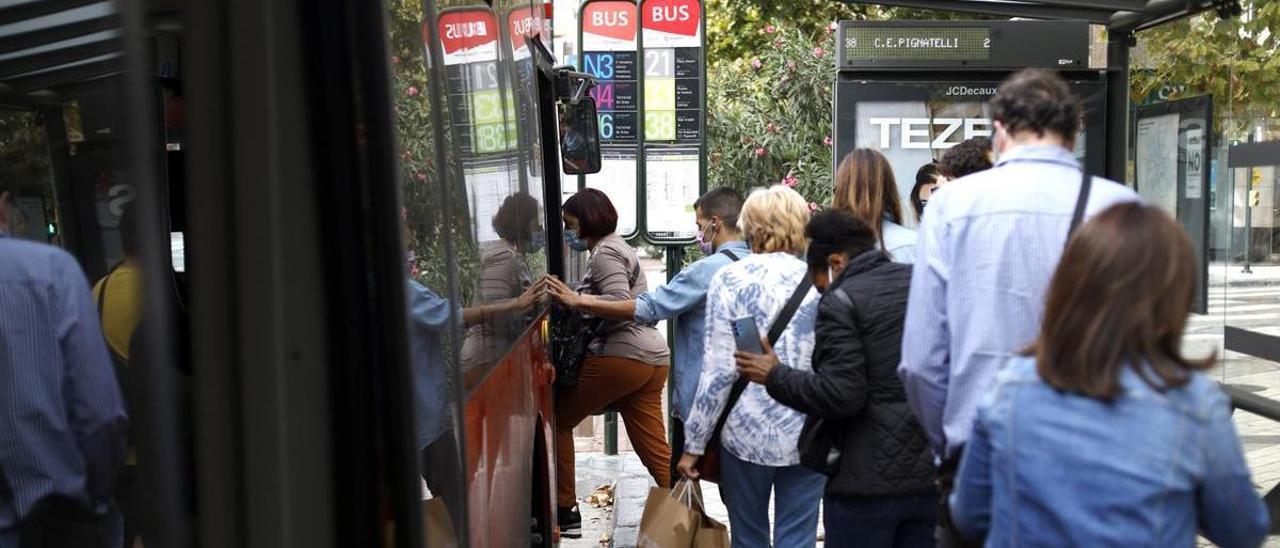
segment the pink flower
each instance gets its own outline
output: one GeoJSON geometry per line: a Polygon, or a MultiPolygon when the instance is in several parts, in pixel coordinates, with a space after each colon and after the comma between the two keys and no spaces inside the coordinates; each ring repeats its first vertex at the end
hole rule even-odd
{"type": "Polygon", "coordinates": [[[413,174],[414,179],[419,182],[425,182],[427,181],[427,177],[425,173],[420,173],[421,172],[413,174]]]}
{"type": "Polygon", "coordinates": [[[750,62],[752,69],[755,70],[759,70],[761,69],[763,64],[760,59],[756,58],[750,62]]]}
{"type": "Polygon", "coordinates": [[[765,34],[772,34],[776,32],[777,32],[777,30],[775,26],[771,25],[768,25],[763,28],[765,34]]]}
{"type": "Polygon", "coordinates": [[[789,71],[794,71],[798,68],[796,62],[792,61],[788,61],[786,65],[789,71]]]}
{"type": "Polygon", "coordinates": [[[412,159],[412,155],[411,151],[405,149],[402,153],[401,157],[403,161],[409,161],[412,159]]]}
{"type": "Polygon", "coordinates": [[[798,179],[793,175],[789,174],[780,182],[784,185],[790,188],[796,187],[798,183],[798,179]]]}
{"type": "Polygon", "coordinates": [[[392,56],[391,59],[392,63],[397,65],[401,63],[401,58],[398,56],[392,56]]]}
{"type": "Polygon", "coordinates": [[[755,149],[754,153],[757,158],[762,158],[768,155],[768,151],[764,147],[760,147],[755,149]]]}
{"type": "Polygon", "coordinates": [[[836,22],[831,22],[826,28],[826,32],[831,33],[835,32],[838,28],[838,23],[836,22]]]}
{"type": "Polygon", "coordinates": [[[772,43],[775,48],[779,48],[783,46],[785,42],[781,36],[777,37],[772,43]]]}
{"type": "Polygon", "coordinates": [[[815,212],[819,210],[821,206],[819,204],[812,202],[809,203],[809,208],[811,212],[815,212]]]}
{"type": "Polygon", "coordinates": [[[409,86],[404,93],[410,97],[415,97],[419,95],[419,89],[414,86],[409,86]]]}
{"type": "Polygon", "coordinates": [[[813,50],[813,55],[816,57],[820,58],[824,56],[826,52],[825,51],[822,47],[814,47],[813,50]]]}
{"type": "Polygon", "coordinates": [[[778,129],[776,125],[772,123],[770,123],[766,125],[766,131],[770,133],[777,133],[778,129]]]}
{"type": "Polygon", "coordinates": [[[833,145],[833,141],[831,137],[832,136],[825,136],[823,140],[823,144],[828,147],[830,147],[833,145]]]}

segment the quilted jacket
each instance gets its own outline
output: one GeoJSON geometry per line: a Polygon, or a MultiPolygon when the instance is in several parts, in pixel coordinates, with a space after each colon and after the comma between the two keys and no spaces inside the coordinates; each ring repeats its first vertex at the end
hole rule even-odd
{"type": "Polygon", "coordinates": [[[812,372],[775,366],[765,385],[772,398],[807,415],[808,422],[823,416],[827,428],[834,429],[839,458],[838,471],[827,483],[826,494],[849,497],[920,494],[931,490],[934,476],[933,458],[924,433],[911,412],[897,374],[912,266],[894,263],[882,251],[871,251],[854,258],[826,291],[818,306],[812,372]]]}

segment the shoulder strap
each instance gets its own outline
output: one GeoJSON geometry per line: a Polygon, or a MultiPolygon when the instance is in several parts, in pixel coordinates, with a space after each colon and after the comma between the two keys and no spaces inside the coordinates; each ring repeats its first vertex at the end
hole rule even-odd
{"type": "Polygon", "coordinates": [[[640,260],[637,255],[636,262],[631,273],[629,285],[634,285],[638,280],[640,276],[641,272],[641,267],[640,260]]]}
{"type": "Polygon", "coordinates": [[[730,250],[726,249],[720,252],[725,255],[731,259],[731,261],[736,262],[741,258],[730,250]]]}
{"type": "Polygon", "coordinates": [[[1086,211],[1092,184],[1092,177],[1086,170],[1082,168],[1082,178],[1073,216],[1067,237],[1068,241],[1072,235],[1078,228],[1082,222],[1086,211]]]}
{"type": "MultiPolygon", "coordinates": [[[[772,323],[768,335],[768,341],[771,346],[776,343],[812,287],[809,277],[805,273],[801,282],[795,289],[779,314],[772,323]]],[[[739,376],[731,388],[728,400],[718,419],[710,440],[718,440],[732,410],[748,386],[750,382],[747,378],[739,376]]]]}

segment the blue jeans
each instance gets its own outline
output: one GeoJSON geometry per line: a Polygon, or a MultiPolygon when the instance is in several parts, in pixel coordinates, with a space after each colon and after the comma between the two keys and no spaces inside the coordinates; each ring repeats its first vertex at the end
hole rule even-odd
{"type": "Polygon", "coordinates": [[[721,493],[729,514],[732,544],[733,548],[760,548],[770,546],[768,511],[771,491],[775,496],[775,520],[772,546],[783,548],[815,547],[819,507],[827,477],[799,465],[780,467],[758,465],[741,460],[721,449],[721,493]]]}
{"type": "Polygon", "coordinates": [[[824,518],[826,546],[832,548],[856,547],[879,548],[930,548],[935,546],[934,533],[937,521],[937,506],[938,494],[931,490],[925,494],[860,497],[845,497],[828,495],[824,498],[825,510],[824,518]]]}

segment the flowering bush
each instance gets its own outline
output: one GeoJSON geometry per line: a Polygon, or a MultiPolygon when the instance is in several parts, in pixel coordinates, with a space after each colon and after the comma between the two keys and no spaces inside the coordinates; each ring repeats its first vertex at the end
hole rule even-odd
{"type": "Polygon", "coordinates": [[[755,187],[781,183],[794,188],[813,204],[826,204],[830,200],[832,153],[831,142],[834,58],[830,53],[834,45],[833,27],[828,27],[813,35],[783,26],[766,25],[758,30],[774,47],[761,50],[759,56],[713,65],[708,78],[708,187],[729,186],[746,192],[755,187]]]}

